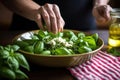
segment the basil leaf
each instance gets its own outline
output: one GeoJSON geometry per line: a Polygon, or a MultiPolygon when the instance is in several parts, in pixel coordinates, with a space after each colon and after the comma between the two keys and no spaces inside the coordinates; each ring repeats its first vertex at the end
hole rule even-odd
{"type": "Polygon", "coordinates": [[[96,43],[95,39],[91,36],[87,36],[82,39],[86,42],[88,42],[90,48],[95,49],[96,47],[96,43]]]}
{"type": "Polygon", "coordinates": [[[41,52],[42,50],[43,52],[44,47],[44,43],[41,41],[37,41],[34,46],[34,53],[38,53],[37,54],[41,52]]]}
{"type": "Polygon", "coordinates": [[[86,46],[81,46],[83,47],[79,47],[78,52],[80,53],[91,52],[92,50],[92,49],[86,46]]]}
{"type": "Polygon", "coordinates": [[[22,54],[18,53],[17,52],[14,56],[17,60],[18,61],[20,66],[21,66],[29,71],[30,69],[29,65],[26,59],[22,54]]]}
{"type": "Polygon", "coordinates": [[[21,49],[24,49],[24,47],[29,46],[29,43],[22,41],[16,41],[13,43],[19,46],[20,46],[21,49]]]}
{"type": "Polygon", "coordinates": [[[13,70],[17,70],[19,68],[19,64],[15,57],[13,57],[9,56],[7,60],[7,63],[9,67],[13,70]]]}
{"type": "Polygon", "coordinates": [[[118,48],[113,47],[109,49],[106,51],[110,53],[114,56],[120,56],[120,52],[119,48],[118,48]]]}
{"type": "Polygon", "coordinates": [[[18,51],[20,47],[17,45],[12,45],[11,47],[14,51],[18,51]]]}
{"type": "Polygon", "coordinates": [[[98,39],[98,34],[96,33],[91,36],[95,39],[96,43],[98,39]]]}
{"type": "Polygon", "coordinates": [[[48,33],[47,31],[39,30],[38,35],[39,39],[41,39],[45,37],[45,36],[49,34],[48,33]]]}
{"type": "Polygon", "coordinates": [[[0,75],[2,78],[6,78],[11,80],[15,80],[16,76],[13,70],[10,69],[6,67],[1,67],[0,70],[0,75]]]}
{"type": "Polygon", "coordinates": [[[10,57],[9,56],[9,52],[6,50],[0,50],[0,58],[3,59],[10,57]]]}
{"type": "Polygon", "coordinates": [[[23,80],[24,79],[28,79],[28,77],[25,73],[18,69],[18,70],[15,71],[16,75],[16,79],[23,80]]]}
{"type": "Polygon", "coordinates": [[[4,47],[2,46],[0,46],[0,50],[4,50],[4,47]]]}
{"type": "Polygon", "coordinates": [[[55,54],[58,55],[70,55],[71,54],[71,50],[70,52],[67,48],[64,47],[59,48],[55,49],[55,54]]]}
{"type": "Polygon", "coordinates": [[[79,32],[78,34],[78,38],[82,38],[86,36],[85,35],[83,32],[79,32]]]}
{"type": "Polygon", "coordinates": [[[31,53],[34,53],[34,46],[30,45],[23,48],[25,49],[22,49],[31,53]]]}
{"type": "Polygon", "coordinates": [[[42,51],[40,54],[46,55],[50,55],[52,53],[48,50],[44,50],[46,51],[42,51]]]}
{"type": "Polygon", "coordinates": [[[69,31],[65,31],[63,37],[68,37],[70,41],[71,40],[74,41],[78,39],[77,36],[73,33],[75,32],[69,31]]]}

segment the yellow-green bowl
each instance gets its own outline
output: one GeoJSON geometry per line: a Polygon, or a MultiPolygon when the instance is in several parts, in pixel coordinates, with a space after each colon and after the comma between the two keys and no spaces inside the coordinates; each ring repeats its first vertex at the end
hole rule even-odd
{"type": "MultiPolygon", "coordinates": [[[[48,55],[36,54],[32,54],[28,52],[21,50],[20,49],[21,54],[22,52],[23,54],[27,59],[29,61],[36,64],[41,66],[54,67],[68,67],[78,65],[83,63],[89,60],[94,56],[96,55],[99,50],[101,50],[104,45],[104,41],[99,37],[97,44],[99,46],[96,50],[89,52],[80,54],[66,55],[48,55]]],[[[16,40],[22,36],[20,35],[26,34],[24,33],[22,34],[21,34],[17,36],[13,39],[13,42],[16,40]]],[[[33,32],[31,33],[36,33],[40,30],[32,30],[34,31],[27,32],[25,33],[30,33],[33,32]]],[[[72,30],[74,33],[78,33],[80,31],[72,30]]]]}

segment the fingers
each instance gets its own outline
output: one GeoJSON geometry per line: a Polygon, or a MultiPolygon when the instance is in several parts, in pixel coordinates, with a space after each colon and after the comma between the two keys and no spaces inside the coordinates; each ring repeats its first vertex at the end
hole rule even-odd
{"type": "Polygon", "coordinates": [[[49,14],[48,13],[44,7],[42,5],[40,12],[42,17],[40,18],[42,18],[42,22],[45,30],[48,29],[46,30],[51,31],[51,27],[49,14]]]}
{"type": "Polygon", "coordinates": [[[100,6],[96,6],[93,10],[93,14],[97,21],[103,23],[108,22],[110,18],[110,12],[112,8],[108,5],[98,5],[100,6]]]}
{"type": "Polygon", "coordinates": [[[39,9],[39,14],[40,12],[39,16],[36,17],[39,17],[37,21],[38,26],[42,29],[45,30],[52,31],[50,32],[56,33],[62,31],[65,24],[65,23],[62,17],[61,16],[60,11],[58,6],[54,4],[46,4],[39,9]],[[43,22],[45,22],[46,26],[46,27],[43,26],[43,22]],[[43,18],[44,21],[42,21],[43,18]]]}
{"type": "Polygon", "coordinates": [[[58,32],[57,23],[56,15],[55,14],[53,10],[53,5],[49,4],[46,4],[45,7],[49,15],[51,24],[51,30],[49,31],[52,31],[54,33],[58,32]]]}
{"type": "Polygon", "coordinates": [[[112,8],[108,5],[104,5],[102,6],[101,7],[101,11],[103,11],[103,13],[101,13],[101,17],[102,15],[107,21],[110,17],[110,12],[112,8]]]}
{"type": "Polygon", "coordinates": [[[99,12],[95,9],[93,13],[93,14],[95,18],[98,23],[104,23],[105,21],[104,17],[103,17],[99,14],[103,12],[99,12]]]}
{"type": "Polygon", "coordinates": [[[93,15],[95,18],[97,22],[102,23],[104,22],[102,21],[104,21],[102,16],[100,14],[103,12],[99,12],[102,10],[98,10],[97,7],[94,7],[93,11],[93,15]]]}
{"type": "Polygon", "coordinates": [[[53,6],[53,10],[55,13],[57,20],[57,25],[59,33],[61,31],[63,31],[63,26],[64,28],[65,23],[62,17],[61,16],[60,11],[57,5],[54,4],[53,6]]]}
{"type": "Polygon", "coordinates": [[[39,15],[38,13],[35,17],[35,21],[40,29],[44,30],[43,24],[42,21],[40,13],[39,15]]]}
{"type": "Polygon", "coordinates": [[[103,17],[107,20],[109,20],[110,16],[110,12],[112,8],[108,5],[104,5],[103,8],[103,17]]]}

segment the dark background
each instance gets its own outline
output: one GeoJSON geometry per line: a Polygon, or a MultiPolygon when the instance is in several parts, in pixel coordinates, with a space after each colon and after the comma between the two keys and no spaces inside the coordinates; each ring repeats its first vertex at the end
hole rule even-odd
{"type": "MultiPolygon", "coordinates": [[[[12,14],[14,14],[10,11],[4,6],[0,3],[0,30],[7,30],[10,24],[12,19],[12,14]],[[3,26],[4,26],[4,27],[3,28],[3,26]]],[[[120,8],[120,0],[110,0],[109,5],[110,3],[111,7],[116,8],[120,8]]],[[[106,27],[102,27],[102,29],[108,29],[106,27]]],[[[98,23],[98,28],[100,26],[98,23]]],[[[100,29],[101,29],[101,28],[100,27],[100,29]]]]}

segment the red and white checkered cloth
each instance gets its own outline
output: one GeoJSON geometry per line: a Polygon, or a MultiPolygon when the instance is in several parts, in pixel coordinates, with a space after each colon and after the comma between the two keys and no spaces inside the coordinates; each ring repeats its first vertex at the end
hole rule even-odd
{"type": "Polygon", "coordinates": [[[99,51],[91,60],[84,63],[80,65],[73,67],[68,68],[68,69],[74,77],[78,79],[79,80],[120,80],[120,59],[119,57],[115,57],[111,55],[106,52],[99,51]]]}

